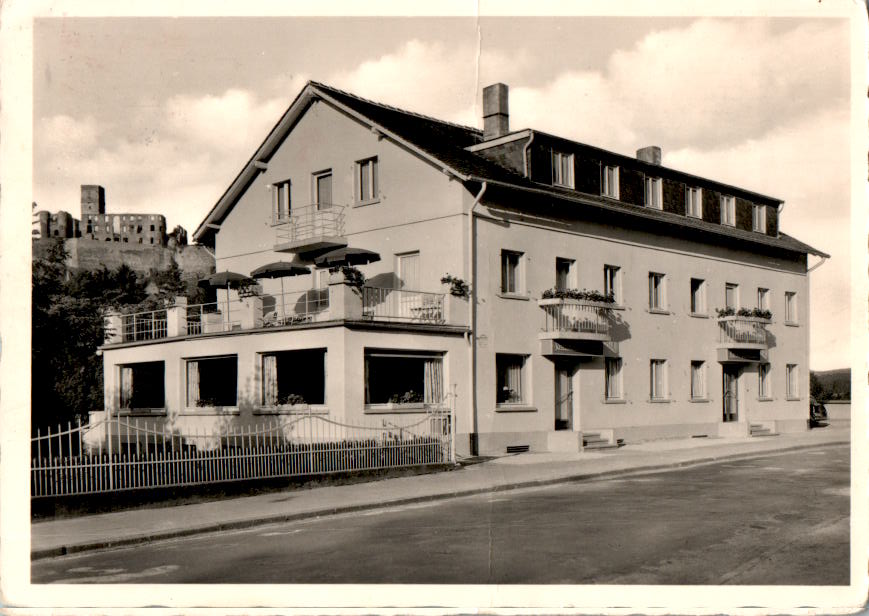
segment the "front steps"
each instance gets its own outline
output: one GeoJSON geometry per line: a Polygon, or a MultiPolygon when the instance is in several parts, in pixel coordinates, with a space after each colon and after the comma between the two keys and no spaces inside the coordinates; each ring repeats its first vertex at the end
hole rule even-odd
{"type": "Polygon", "coordinates": [[[749,428],[751,437],[778,436],[778,433],[774,432],[769,428],[761,424],[750,424],[749,428]]]}
{"type": "Polygon", "coordinates": [[[602,438],[600,433],[590,432],[582,432],[582,446],[583,450],[596,450],[617,449],[619,444],[610,441],[608,439],[602,438]]]}

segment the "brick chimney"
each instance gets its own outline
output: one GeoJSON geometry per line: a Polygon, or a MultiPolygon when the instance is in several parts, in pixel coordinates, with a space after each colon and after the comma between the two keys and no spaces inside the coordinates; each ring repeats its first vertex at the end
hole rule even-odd
{"type": "Polygon", "coordinates": [[[502,83],[498,83],[483,88],[483,136],[484,140],[494,139],[509,133],[508,90],[508,86],[502,83]]]}
{"type": "Polygon", "coordinates": [[[81,213],[83,218],[88,214],[105,214],[105,190],[102,186],[96,185],[81,185],[81,213]]]}
{"type": "Polygon", "coordinates": [[[654,165],[661,165],[662,159],[662,152],[660,146],[649,146],[637,150],[636,155],[637,159],[654,165]]]}

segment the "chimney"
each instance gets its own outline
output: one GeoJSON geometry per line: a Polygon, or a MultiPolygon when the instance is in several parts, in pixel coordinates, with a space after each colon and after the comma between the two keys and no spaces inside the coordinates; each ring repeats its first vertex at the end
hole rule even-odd
{"type": "Polygon", "coordinates": [[[637,150],[636,155],[637,159],[651,164],[660,166],[662,159],[662,152],[660,146],[649,146],[637,150]]]}
{"type": "Polygon", "coordinates": [[[102,186],[96,185],[81,185],[81,212],[83,217],[87,214],[105,214],[105,190],[102,186]]]}
{"type": "Polygon", "coordinates": [[[483,137],[486,141],[500,137],[509,132],[508,91],[508,86],[502,83],[498,83],[483,88],[483,137]]]}

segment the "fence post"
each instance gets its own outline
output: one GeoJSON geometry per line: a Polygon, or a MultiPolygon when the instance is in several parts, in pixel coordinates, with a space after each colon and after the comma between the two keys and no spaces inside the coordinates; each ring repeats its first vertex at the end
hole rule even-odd
{"type": "Polygon", "coordinates": [[[452,394],[450,404],[449,427],[448,425],[449,432],[448,436],[449,440],[449,460],[452,465],[456,463],[454,438],[455,434],[455,414],[456,396],[457,384],[452,384],[452,394]]]}
{"type": "Polygon", "coordinates": [[[113,466],[113,451],[111,429],[111,424],[112,420],[110,410],[108,416],[105,420],[106,424],[107,452],[108,456],[108,478],[109,490],[113,490],[114,486],[112,464],[113,466]]]}

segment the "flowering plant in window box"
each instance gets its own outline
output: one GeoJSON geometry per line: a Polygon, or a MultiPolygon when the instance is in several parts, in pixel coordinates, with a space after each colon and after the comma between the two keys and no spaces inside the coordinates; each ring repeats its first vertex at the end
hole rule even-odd
{"type": "Polygon", "coordinates": [[[772,319],[772,314],[770,310],[755,308],[750,309],[744,308],[735,309],[732,307],[726,307],[724,308],[717,308],[716,313],[719,318],[734,316],[746,318],[750,318],[766,320],[768,321],[772,319]]]}
{"type": "Polygon", "coordinates": [[[572,299],[576,300],[614,304],[615,300],[613,293],[605,294],[595,290],[579,289],[559,289],[554,288],[545,290],[542,294],[542,299],[572,299]]]}
{"type": "Polygon", "coordinates": [[[520,397],[516,391],[511,388],[505,386],[499,389],[497,403],[516,403],[521,402],[520,397]]]}
{"type": "Polygon", "coordinates": [[[304,397],[298,394],[290,394],[281,397],[279,401],[279,405],[308,405],[304,397]]]}
{"type": "Polygon", "coordinates": [[[389,398],[389,403],[394,404],[402,404],[421,403],[425,400],[423,394],[411,390],[400,394],[394,394],[389,398]]]}

